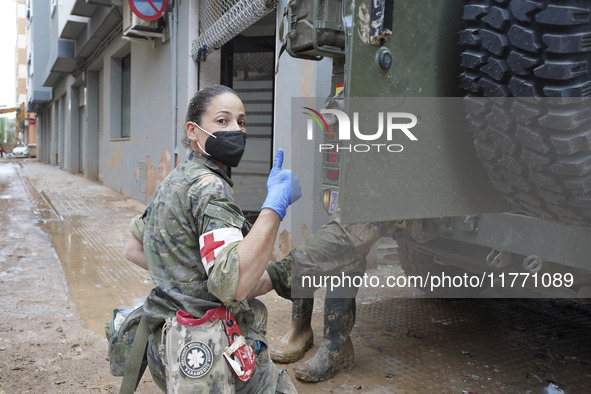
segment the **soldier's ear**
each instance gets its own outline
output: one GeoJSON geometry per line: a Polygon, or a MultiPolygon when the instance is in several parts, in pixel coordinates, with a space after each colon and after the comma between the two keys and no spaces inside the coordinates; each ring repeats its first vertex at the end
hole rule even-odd
{"type": "Polygon", "coordinates": [[[196,140],[197,136],[196,135],[196,131],[197,127],[196,127],[195,123],[191,122],[187,122],[186,125],[186,133],[190,140],[196,140]]]}

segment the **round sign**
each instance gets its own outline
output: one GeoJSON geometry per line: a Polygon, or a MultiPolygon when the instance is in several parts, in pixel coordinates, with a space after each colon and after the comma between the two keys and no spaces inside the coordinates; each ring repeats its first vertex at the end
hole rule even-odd
{"type": "Polygon", "coordinates": [[[129,4],[133,12],[141,19],[149,21],[153,21],[158,19],[163,16],[167,8],[167,0],[129,0],[129,4]]]}

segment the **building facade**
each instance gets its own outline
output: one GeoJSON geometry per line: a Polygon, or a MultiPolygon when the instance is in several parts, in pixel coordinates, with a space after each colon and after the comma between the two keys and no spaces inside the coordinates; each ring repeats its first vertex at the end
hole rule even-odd
{"type": "Polygon", "coordinates": [[[16,87],[15,103],[17,103],[18,109],[15,126],[15,136],[16,142],[28,145],[30,155],[35,157],[36,147],[36,133],[35,114],[32,109],[28,108],[26,104],[27,100],[27,81],[30,68],[29,63],[30,57],[28,41],[28,32],[27,15],[28,9],[25,0],[17,0],[16,5],[16,20],[17,32],[15,60],[16,58],[15,77],[16,87]]]}
{"type": "MultiPolygon", "coordinates": [[[[290,159],[290,135],[291,97],[326,95],[330,87],[330,62],[315,62],[279,56],[281,40],[277,32],[287,2],[228,0],[155,1],[163,16],[151,21],[140,19],[129,4],[137,6],[142,1],[116,0],[26,0],[27,36],[27,108],[35,112],[37,156],[39,160],[98,181],[110,188],[143,202],[148,202],[160,182],[172,169],[186,158],[187,152],[181,142],[184,135],[186,107],[193,94],[202,87],[219,83],[233,87],[244,101],[248,120],[248,138],[246,151],[240,166],[232,170],[236,201],[246,212],[256,214],[266,195],[266,181],[275,150],[280,147],[287,151],[286,164],[290,159]],[[235,27],[235,21],[245,19],[247,23],[235,27]],[[232,15],[234,9],[244,15],[232,15]]],[[[308,218],[297,218],[303,223],[325,221],[310,211],[308,218]]],[[[288,219],[283,226],[296,225],[288,219]]]]}

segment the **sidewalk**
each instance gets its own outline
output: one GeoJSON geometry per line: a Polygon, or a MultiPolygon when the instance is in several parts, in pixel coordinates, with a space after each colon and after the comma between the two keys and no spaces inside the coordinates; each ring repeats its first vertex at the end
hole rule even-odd
{"type": "Polygon", "coordinates": [[[26,177],[25,183],[30,182],[31,194],[46,204],[47,208],[42,214],[44,221],[42,227],[49,235],[58,256],[62,262],[73,300],[77,303],[80,314],[87,323],[90,330],[102,335],[104,331],[105,316],[110,316],[111,310],[119,305],[131,305],[134,298],[146,296],[152,287],[152,283],[148,273],[127,261],[124,256],[124,247],[130,235],[129,226],[131,218],[144,210],[146,205],[103,186],[97,182],[88,180],[80,175],[75,175],[53,166],[33,161],[25,161],[22,168],[26,177]]]}

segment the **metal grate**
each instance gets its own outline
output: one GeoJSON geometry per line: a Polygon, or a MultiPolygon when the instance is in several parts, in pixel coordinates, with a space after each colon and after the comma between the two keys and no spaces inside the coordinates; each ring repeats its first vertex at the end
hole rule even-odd
{"type": "Polygon", "coordinates": [[[267,14],[274,10],[276,6],[276,0],[204,0],[199,3],[199,34],[196,40],[193,41],[192,50],[192,56],[194,60],[198,62],[204,60],[209,52],[219,48],[235,36],[267,14]]]}

